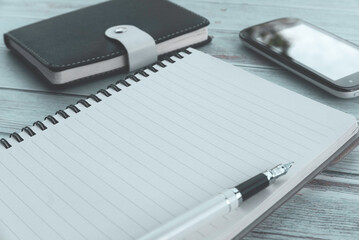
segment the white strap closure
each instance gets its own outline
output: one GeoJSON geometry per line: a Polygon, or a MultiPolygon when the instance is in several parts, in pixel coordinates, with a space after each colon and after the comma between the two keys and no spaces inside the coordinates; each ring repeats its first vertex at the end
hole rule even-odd
{"type": "Polygon", "coordinates": [[[119,26],[114,26],[106,30],[105,35],[109,38],[119,41],[125,48],[127,52],[129,69],[130,72],[134,70],[139,69],[153,63],[157,61],[157,51],[156,44],[153,38],[149,34],[134,26],[130,25],[117,25],[119,26]]]}

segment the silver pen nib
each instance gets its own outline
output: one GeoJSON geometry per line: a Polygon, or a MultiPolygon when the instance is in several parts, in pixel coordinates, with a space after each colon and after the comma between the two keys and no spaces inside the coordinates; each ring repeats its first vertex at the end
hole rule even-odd
{"type": "Polygon", "coordinates": [[[263,174],[266,175],[270,183],[274,182],[275,180],[281,176],[285,175],[291,167],[294,162],[290,162],[285,164],[280,164],[273,168],[265,171],[264,170],[263,174]]]}

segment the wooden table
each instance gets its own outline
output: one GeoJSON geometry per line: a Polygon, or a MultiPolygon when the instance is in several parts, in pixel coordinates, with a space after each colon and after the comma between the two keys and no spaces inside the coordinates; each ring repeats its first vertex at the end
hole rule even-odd
{"type": "MultiPolygon", "coordinates": [[[[244,47],[239,40],[238,35],[239,30],[258,23],[285,16],[301,18],[330,31],[359,45],[359,1],[351,0],[336,1],[332,0],[275,0],[270,2],[263,0],[176,0],[175,2],[208,18],[211,22],[209,33],[214,37],[212,43],[199,49],[205,52],[252,72],[268,80],[335,108],[354,115],[359,119],[359,98],[350,100],[343,100],[331,96],[278,66],[266,60],[244,47]]],[[[246,239],[359,239],[359,150],[355,150],[342,161],[330,167],[312,181],[303,189],[250,233],[246,239]]],[[[11,133],[44,118],[45,116],[65,107],[109,84],[120,78],[121,76],[110,77],[65,88],[55,88],[49,85],[22,62],[0,42],[0,137],[6,137],[11,133]]],[[[50,17],[101,2],[101,0],[0,0],[0,32],[4,33],[12,29],[50,17]]]]}

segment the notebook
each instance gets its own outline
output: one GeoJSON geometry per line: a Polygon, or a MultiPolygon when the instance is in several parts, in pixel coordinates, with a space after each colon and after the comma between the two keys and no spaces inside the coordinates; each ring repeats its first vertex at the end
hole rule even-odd
{"type": "Polygon", "coordinates": [[[188,234],[186,239],[228,239],[245,233],[296,191],[325,165],[340,149],[353,142],[358,130],[356,119],[352,116],[319,103],[269,82],[241,69],[199,51],[189,48],[110,87],[55,114],[1,141],[4,147],[0,151],[0,240],[29,240],[42,239],[61,240],[136,239],[197,205],[212,196],[280,163],[294,161],[294,165],[289,173],[242,205],[238,210],[188,234]]]}
{"type": "MultiPolygon", "coordinates": [[[[29,63],[37,71],[53,84],[64,84],[80,79],[84,80],[100,74],[127,71],[128,62],[127,49],[122,44],[106,37],[104,32],[111,27],[121,25],[133,25],[153,38],[155,48],[154,52],[159,56],[178,49],[194,45],[201,45],[210,42],[207,28],[209,21],[193,12],[166,0],[117,0],[108,1],[44,20],[16,29],[4,34],[4,40],[8,48],[13,50],[29,63]]],[[[136,34],[131,41],[143,47],[145,36],[136,34]]]]}

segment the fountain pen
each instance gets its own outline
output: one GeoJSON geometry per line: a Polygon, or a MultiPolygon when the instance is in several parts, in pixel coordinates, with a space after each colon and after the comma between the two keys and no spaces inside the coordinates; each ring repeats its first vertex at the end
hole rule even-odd
{"type": "Polygon", "coordinates": [[[292,166],[293,162],[284,164],[280,164],[273,168],[265,171],[234,187],[226,190],[212,198],[203,202],[203,203],[168,222],[151,232],[138,239],[140,240],[159,240],[180,239],[193,230],[211,221],[232,211],[240,206],[243,201],[245,201],[271,184],[279,177],[285,175],[292,166]]]}

